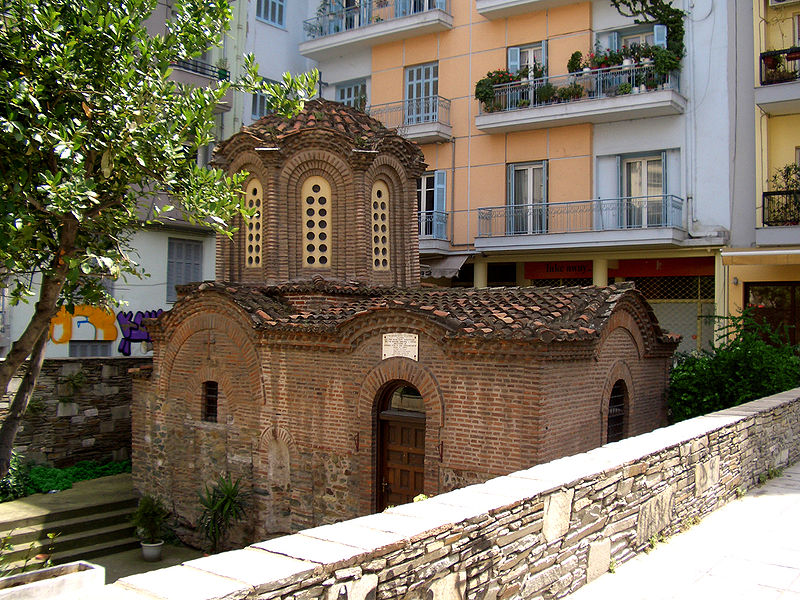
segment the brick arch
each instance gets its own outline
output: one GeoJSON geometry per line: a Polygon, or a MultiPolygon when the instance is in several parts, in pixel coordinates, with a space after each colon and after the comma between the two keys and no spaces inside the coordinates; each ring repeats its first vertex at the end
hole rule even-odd
{"type": "Polygon", "coordinates": [[[601,354],[608,339],[613,333],[620,329],[626,332],[632,340],[637,350],[639,359],[651,353],[653,344],[656,342],[653,336],[649,341],[649,345],[646,336],[647,324],[642,321],[642,313],[634,310],[632,305],[618,306],[606,324],[601,333],[600,338],[596,346],[596,354],[601,354]]]}
{"type": "MultiPolygon", "coordinates": [[[[419,282],[419,259],[416,250],[418,246],[418,229],[415,218],[416,206],[416,181],[409,176],[405,167],[395,156],[383,153],[379,155],[365,173],[365,188],[370,191],[375,181],[382,180],[388,184],[390,197],[389,210],[389,229],[391,244],[390,254],[393,268],[383,277],[375,277],[379,282],[392,285],[406,285],[419,282]]],[[[368,248],[372,233],[368,227],[367,236],[368,248]]],[[[371,211],[368,205],[367,214],[371,211]]],[[[367,198],[367,205],[371,204],[367,198]]]]}
{"type": "Polygon", "coordinates": [[[323,149],[298,151],[285,162],[277,177],[277,193],[284,203],[281,211],[285,217],[278,253],[289,260],[278,268],[278,277],[284,281],[299,277],[308,278],[317,273],[329,278],[340,278],[347,274],[354,274],[354,269],[347,259],[350,247],[361,240],[351,239],[350,231],[353,224],[364,223],[364,214],[351,214],[361,203],[352,201],[362,199],[365,192],[356,188],[351,167],[341,156],[323,149]],[[306,268],[302,263],[302,258],[301,193],[302,183],[311,176],[323,177],[331,186],[330,212],[331,232],[331,268],[319,269],[306,268]]]}
{"type": "Polygon", "coordinates": [[[287,533],[300,527],[296,512],[290,507],[300,504],[299,499],[304,492],[299,484],[297,475],[300,468],[298,450],[294,438],[286,428],[273,423],[263,429],[258,438],[254,461],[257,466],[254,479],[261,485],[269,485],[268,500],[265,493],[253,503],[258,514],[255,518],[256,534],[264,536],[268,534],[287,533]],[[269,475],[274,475],[272,462],[276,459],[275,452],[285,447],[286,457],[286,464],[278,466],[287,471],[285,480],[275,481],[269,475]]]}
{"type": "Polygon", "coordinates": [[[394,357],[382,361],[373,367],[361,381],[355,407],[354,422],[358,424],[357,431],[360,446],[356,463],[362,476],[361,481],[361,488],[358,493],[361,513],[374,512],[376,504],[377,445],[377,405],[389,386],[395,383],[405,383],[413,386],[421,393],[426,409],[425,438],[425,466],[424,485],[426,493],[439,493],[439,446],[445,421],[445,404],[440,385],[435,376],[428,368],[408,358],[394,357]]]}
{"type": "Polygon", "coordinates": [[[444,339],[448,331],[443,325],[423,315],[414,313],[407,309],[386,307],[374,309],[357,315],[351,318],[340,325],[339,336],[343,343],[355,348],[362,344],[364,340],[377,334],[390,332],[412,332],[430,338],[435,346],[440,347],[444,344],[444,339]]]}
{"type": "Polygon", "coordinates": [[[630,420],[634,410],[635,398],[635,389],[634,382],[629,363],[624,360],[617,360],[612,365],[607,374],[602,390],[602,394],[599,400],[601,421],[601,445],[607,443],[607,431],[610,397],[613,387],[617,381],[622,380],[626,386],[627,396],[624,408],[623,429],[623,437],[628,437],[630,434],[630,420]]]}
{"type": "Polygon", "coordinates": [[[180,353],[191,337],[199,332],[221,331],[234,342],[239,349],[247,370],[251,374],[248,386],[254,397],[263,404],[263,392],[260,380],[260,363],[256,347],[255,333],[248,324],[248,320],[239,307],[220,296],[216,296],[211,301],[190,301],[179,308],[164,325],[164,330],[170,329],[172,333],[161,342],[165,346],[160,353],[160,365],[157,387],[158,396],[166,397],[175,363],[180,353]],[[224,314],[220,309],[220,303],[225,306],[224,314]]]}

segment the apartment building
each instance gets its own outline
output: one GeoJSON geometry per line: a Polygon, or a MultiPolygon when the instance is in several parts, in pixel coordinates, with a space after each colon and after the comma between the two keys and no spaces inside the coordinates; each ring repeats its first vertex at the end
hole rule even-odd
{"type": "Polygon", "coordinates": [[[732,315],[748,306],[780,332],[786,325],[789,338],[794,344],[800,342],[800,179],[800,45],[800,0],[755,0],[737,3],[738,19],[737,103],[740,109],[736,132],[738,155],[733,213],[731,248],[722,253],[728,283],[727,306],[732,315]]]}
{"type": "Polygon", "coordinates": [[[599,63],[566,67],[574,51],[580,51],[585,64],[608,50],[630,55],[632,50],[665,46],[667,31],[660,23],[640,24],[619,14],[607,0],[572,2],[553,0],[376,0],[334,6],[324,3],[308,23],[301,53],[317,61],[327,83],[323,96],[368,107],[370,113],[422,145],[429,171],[418,183],[421,264],[432,280],[445,285],[603,284],[631,279],[644,291],[664,326],[683,335],[682,351],[699,348],[711,338],[712,329],[703,317],[719,313],[725,291],[720,254],[730,230],[731,127],[728,38],[733,14],[726,2],[697,1],[687,8],[685,43],[687,52],[678,69],[662,72],[648,58],[630,59],[619,65],[599,63]],[[528,76],[494,86],[494,95],[486,102],[475,99],[475,85],[490,71],[504,69],[512,74],[528,66],[528,76]]]}
{"type": "MultiPolygon", "coordinates": [[[[175,284],[214,279],[215,270],[216,240],[212,230],[187,223],[176,214],[172,220],[136,233],[131,241],[132,257],[147,275],[144,279],[131,276],[109,283],[109,291],[124,304],[111,312],[91,306],[77,306],[72,314],[62,310],[51,323],[46,357],[143,356],[150,354],[149,336],[141,321],[170,308],[176,299],[175,284]]],[[[177,61],[173,66],[172,77],[179,82],[194,86],[214,85],[220,79],[235,78],[243,72],[244,53],[254,53],[263,78],[278,81],[284,71],[296,73],[309,70],[314,64],[297,52],[304,21],[308,16],[308,3],[282,0],[255,0],[251,2],[232,2],[233,20],[221,46],[199,57],[177,61]]],[[[262,96],[231,91],[217,107],[215,139],[222,141],[264,113],[266,99],[262,96]]],[[[0,356],[5,353],[27,324],[33,309],[32,303],[10,308],[4,305],[4,297],[0,296],[0,356]]],[[[161,0],[148,23],[148,29],[155,33],[163,32],[172,10],[170,0],[161,0]]],[[[214,145],[201,149],[196,158],[201,165],[207,164],[214,145]]],[[[149,201],[140,206],[141,218],[146,219],[153,216],[153,203],[149,201]]],[[[155,201],[169,203],[166,196],[155,201]]]]}

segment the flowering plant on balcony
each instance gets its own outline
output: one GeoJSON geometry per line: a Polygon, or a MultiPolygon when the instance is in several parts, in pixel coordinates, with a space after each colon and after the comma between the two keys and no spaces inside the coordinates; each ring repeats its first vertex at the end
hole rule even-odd
{"type": "Polygon", "coordinates": [[[535,79],[543,77],[544,73],[543,67],[535,62],[532,67],[526,66],[517,71],[512,73],[506,69],[500,69],[488,72],[487,75],[476,83],[474,95],[476,99],[482,102],[488,113],[498,109],[495,105],[495,85],[514,83],[526,79],[531,75],[535,79]]]}

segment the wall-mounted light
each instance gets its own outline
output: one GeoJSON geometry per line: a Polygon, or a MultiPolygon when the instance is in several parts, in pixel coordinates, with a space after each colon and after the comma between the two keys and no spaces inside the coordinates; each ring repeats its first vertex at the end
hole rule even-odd
{"type": "Polygon", "coordinates": [[[733,281],[733,285],[739,285],[739,281],[738,277],[734,277],[732,281],[733,281]]]}

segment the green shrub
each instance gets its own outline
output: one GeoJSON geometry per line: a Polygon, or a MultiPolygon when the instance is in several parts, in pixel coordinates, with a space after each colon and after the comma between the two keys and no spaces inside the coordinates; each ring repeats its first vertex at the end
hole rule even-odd
{"type": "Polygon", "coordinates": [[[557,88],[551,83],[548,82],[543,84],[536,88],[536,98],[539,103],[547,103],[551,101],[555,96],[557,92],[557,88]]]}
{"type": "Polygon", "coordinates": [[[162,539],[165,521],[168,515],[168,511],[159,500],[149,495],[140,497],[137,508],[132,517],[132,523],[135,527],[138,535],[143,542],[151,544],[155,544],[162,539]]]}
{"type": "Polygon", "coordinates": [[[734,406],[800,385],[800,358],[797,347],[790,345],[785,338],[757,321],[751,311],[745,311],[742,316],[724,318],[720,337],[710,350],[680,356],[671,372],[668,398],[672,421],[676,422],[734,406]]]}
{"type": "Polygon", "coordinates": [[[12,451],[9,470],[6,476],[0,479],[0,502],[3,502],[17,499],[26,495],[26,488],[29,472],[28,465],[24,464],[21,456],[17,453],[12,451]]]}
{"type": "Polygon", "coordinates": [[[212,553],[217,553],[229,528],[244,515],[246,502],[245,495],[241,490],[239,477],[234,482],[229,473],[225,476],[218,476],[216,484],[210,487],[206,483],[204,491],[198,494],[202,509],[199,524],[210,544],[212,553]]]}
{"type": "Polygon", "coordinates": [[[42,465],[36,466],[27,466],[19,455],[14,454],[8,475],[0,480],[0,503],[37,493],[45,493],[55,490],[70,489],[75,482],[131,471],[131,464],[130,460],[104,463],[99,463],[95,461],[81,461],[72,466],[61,469],[42,465]]]}
{"type": "Polygon", "coordinates": [[[583,56],[581,51],[574,51],[570,57],[567,64],[567,73],[575,73],[581,71],[582,67],[583,56]]]}

